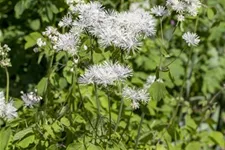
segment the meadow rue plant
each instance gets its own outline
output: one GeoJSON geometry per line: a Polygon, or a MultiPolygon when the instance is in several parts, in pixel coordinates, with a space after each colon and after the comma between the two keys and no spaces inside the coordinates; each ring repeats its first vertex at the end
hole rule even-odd
{"type": "Polygon", "coordinates": [[[88,68],[85,72],[86,73],[79,78],[79,83],[88,84],[94,84],[94,83],[106,86],[109,85],[113,85],[116,83],[114,82],[123,81],[132,75],[132,71],[129,67],[125,67],[125,66],[119,64],[118,62],[114,63],[106,61],[101,64],[93,65],[88,68]]]}
{"type": "Polygon", "coordinates": [[[195,33],[187,32],[183,34],[182,37],[188,45],[189,46],[197,46],[198,45],[200,41],[199,36],[195,33]]]}

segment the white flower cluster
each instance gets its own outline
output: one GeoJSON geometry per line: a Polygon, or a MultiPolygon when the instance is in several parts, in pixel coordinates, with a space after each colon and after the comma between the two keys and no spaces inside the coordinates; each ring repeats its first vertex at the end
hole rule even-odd
{"type": "Polygon", "coordinates": [[[184,33],[182,37],[188,45],[189,46],[197,46],[200,41],[199,36],[195,33],[187,32],[185,33],[184,33]]]}
{"type": "Polygon", "coordinates": [[[86,71],[84,75],[82,75],[79,79],[79,83],[88,84],[92,84],[94,83],[99,84],[105,86],[109,85],[113,85],[116,81],[123,81],[127,78],[132,75],[132,71],[129,67],[125,67],[116,62],[117,63],[108,62],[106,61],[101,64],[94,65],[89,67],[86,71]]]}
{"type": "Polygon", "coordinates": [[[125,87],[124,89],[123,87],[122,96],[125,98],[127,98],[131,100],[132,101],[131,106],[134,109],[138,109],[140,105],[140,103],[146,104],[148,103],[150,99],[149,94],[146,89],[139,89],[127,87],[125,87]]]}
{"type": "Polygon", "coordinates": [[[13,105],[13,101],[11,101],[7,103],[5,101],[5,97],[3,92],[0,92],[0,117],[3,118],[8,119],[12,119],[18,116],[17,111],[17,110],[13,105]]]}
{"type": "Polygon", "coordinates": [[[9,45],[4,44],[6,45],[1,46],[1,43],[0,46],[0,66],[3,67],[11,67],[11,63],[9,58],[8,57],[8,53],[11,49],[7,46],[9,45]]]}
{"type": "Polygon", "coordinates": [[[167,3],[167,6],[171,8],[173,10],[177,12],[178,14],[183,15],[187,14],[192,16],[196,16],[198,14],[198,10],[201,6],[201,4],[200,0],[167,0],[166,5],[167,3]]]}
{"type": "Polygon", "coordinates": [[[145,11],[140,9],[132,11],[117,13],[119,12],[106,12],[103,8],[101,4],[97,2],[93,2],[86,4],[79,4],[75,6],[71,7],[71,13],[76,14],[78,13],[78,20],[73,22],[73,26],[77,26],[87,31],[98,38],[99,44],[103,47],[112,46],[112,45],[128,51],[129,52],[137,48],[140,44],[139,39],[142,35],[151,36],[155,34],[156,30],[155,31],[156,22],[154,18],[145,11]]]}
{"type": "Polygon", "coordinates": [[[36,90],[35,92],[24,93],[22,90],[21,93],[22,94],[21,97],[24,102],[26,107],[31,107],[32,109],[33,105],[34,105],[38,103],[42,100],[42,97],[41,97],[36,94],[36,90]]]}
{"type": "Polygon", "coordinates": [[[163,80],[161,79],[160,78],[156,80],[156,76],[152,75],[148,76],[145,84],[144,87],[146,89],[150,88],[153,83],[155,82],[159,82],[163,83],[163,80]]]}
{"type": "Polygon", "coordinates": [[[73,55],[77,53],[77,45],[78,45],[80,40],[79,37],[79,32],[75,33],[72,29],[74,29],[73,27],[70,32],[63,34],[59,33],[56,28],[49,26],[51,27],[47,27],[45,32],[41,33],[45,36],[50,40],[53,45],[53,49],[55,49],[57,51],[64,50],[62,51],[67,51],[68,53],[73,55]]]}

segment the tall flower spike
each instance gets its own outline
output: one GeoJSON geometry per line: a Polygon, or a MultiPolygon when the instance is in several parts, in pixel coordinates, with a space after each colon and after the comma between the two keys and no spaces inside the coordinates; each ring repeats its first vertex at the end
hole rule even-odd
{"type": "Polygon", "coordinates": [[[79,83],[88,84],[92,84],[94,83],[99,84],[104,86],[111,85],[115,84],[115,82],[124,80],[128,77],[132,75],[132,71],[129,67],[125,67],[117,63],[114,63],[105,61],[101,64],[94,65],[89,67],[86,71],[84,75],[82,75],[79,79],[79,83]]]}
{"type": "Polygon", "coordinates": [[[189,46],[197,46],[200,41],[199,36],[195,33],[187,32],[185,33],[184,33],[182,37],[188,45],[189,46]]]}

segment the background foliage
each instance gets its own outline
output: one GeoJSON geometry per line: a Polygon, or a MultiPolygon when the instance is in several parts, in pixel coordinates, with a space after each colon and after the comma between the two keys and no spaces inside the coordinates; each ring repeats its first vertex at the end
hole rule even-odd
{"type": "MultiPolygon", "coordinates": [[[[55,56],[54,64],[63,64],[63,68],[57,65],[49,69],[49,53],[45,52],[39,54],[32,52],[37,40],[48,25],[56,26],[61,18],[66,14],[68,7],[63,0],[18,0],[0,0],[0,42],[7,44],[12,48],[10,55],[12,66],[9,70],[10,74],[10,96],[16,100],[15,104],[20,112],[20,117],[10,122],[0,121],[0,149],[44,149],[71,149],[133,149],[142,112],[145,112],[139,143],[139,147],[143,149],[169,149],[173,150],[188,149],[225,149],[224,135],[225,131],[225,97],[223,87],[225,76],[225,49],[224,44],[225,36],[225,0],[214,0],[202,1],[203,5],[199,15],[195,18],[190,18],[178,26],[171,40],[172,33],[176,25],[176,18],[172,15],[163,21],[165,41],[159,39],[160,32],[154,39],[146,39],[139,52],[128,58],[127,62],[134,70],[134,74],[129,83],[141,87],[148,76],[157,74],[157,68],[159,64],[161,48],[165,59],[163,71],[159,71],[159,77],[163,79],[163,85],[155,85],[149,91],[154,98],[147,106],[132,112],[129,107],[129,102],[125,101],[125,105],[118,131],[112,134],[112,139],[108,141],[108,102],[103,88],[98,91],[102,109],[97,141],[93,142],[96,132],[92,126],[96,121],[96,106],[93,101],[94,95],[94,86],[76,86],[72,79],[71,68],[74,64],[63,51],[55,56]],[[37,87],[39,95],[45,95],[48,103],[42,102],[38,108],[30,109],[23,108],[20,96],[20,91],[30,91],[37,87]],[[199,46],[190,51],[182,39],[182,33],[189,30],[194,31],[202,38],[199,46]],[[179,55],[178,59],[168,66],[165,65],[179,55]],[[80,87],[82,98],[77,91],[80,87]]],[[[102,0],[101,3],[107,8],[122,11],[127,10],[133,1],[102,0]]],[[[120,104],[119,92],[112,88],[110,95],[113,101],[112,106],[112,121],[116,121],[120,104]]],[[[104,59],[102,52],[108,57],[104,50],[98,48],[94,53],[94,62],[97,63],[104,59]]],[[[0,70],[0,88],[4,89],[6,83],[4,69],[0,70]]],[[[153,0],[149,2],[150,7],[165,2],[153,0]]],[[[82,57],[87,62],[79,65],[84,68],[89,65],[88,58],[82,57]]],[[[85,44],[90,45],[88,39],[85,44]]],[[[82,73],[82,69],[77,72],[82,73]]]]}

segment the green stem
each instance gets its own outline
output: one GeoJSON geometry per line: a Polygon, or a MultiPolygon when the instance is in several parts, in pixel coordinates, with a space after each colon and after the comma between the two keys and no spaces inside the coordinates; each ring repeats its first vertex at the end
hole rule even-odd
{"type": "Polygon", "coordinates": [[[122,112],[123,108],[124,101],[122,97],[121,99],[120,107],[119,111],[119,114],[117,120],[117,122],[115,128],[115,132],[116,132],[119,124],[122,112]]]}
{"type": "Polygon", "coordinates": [[[141,129],[143,121],[145,114],[143,111],[141,115],[141,120],[139,124],[138,131],[135,143],[135,150],[137,150],[139,140],[140,134],[141,129]]]}
{"type": "Polygon", "coordinates": [[[109,141],[111,138],[111,131],[112,133],[111,128],[111,123],[112,125],[111,120],[111,103],[109,95],[109,92],[107,92],[108,102],[109,118],[109,141]]]}
{"type": "Polygon", "coordinates": [[[7,83],[6,81],[6,102],[10,101],[9,100],[9,81],[10,83],[9,78],[9,73],[7,68],[5,66],[6,79],[7,83]]]}
{"type": "Polygon", "coordinates": [[[95,126],[96,131],[95,144],[96,142],[97,138],[96,140],[98,133],[98,124],[100,117],[100,104],[98,96],[97,86],[95,83],[94,85],[95,97],[97,109],[97,118],[95,126]]]}

